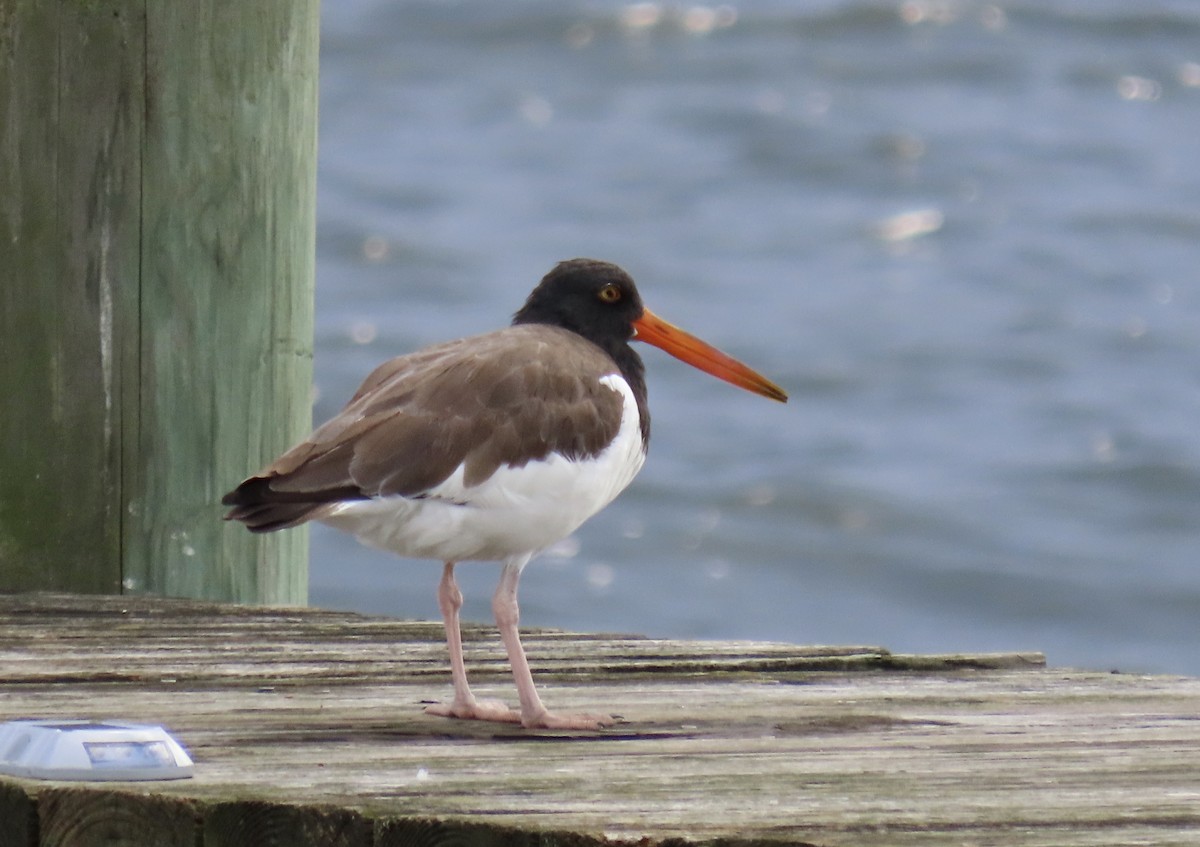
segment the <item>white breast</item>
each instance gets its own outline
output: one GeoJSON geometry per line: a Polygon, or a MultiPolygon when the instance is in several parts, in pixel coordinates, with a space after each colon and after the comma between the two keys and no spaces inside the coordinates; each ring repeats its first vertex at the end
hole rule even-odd
{"type": "Polygon", "coordinates": [[[361,542],[407,557],[452,561],[504,559],[521,553],[536,553],[567,536],[624,490],[640,469],[645,459],[636,400],[627,382],[618,373],[602,377],[600,382],[623,397],[623,412],[617,436],[601,453],[590,459],[570,460],[557,453],[519,467],[503,466],[480,485],[464,487],[462,465],[447,480],[417,499],[395,496],[339,504],[322,522],[354,534],[361,542]]]}

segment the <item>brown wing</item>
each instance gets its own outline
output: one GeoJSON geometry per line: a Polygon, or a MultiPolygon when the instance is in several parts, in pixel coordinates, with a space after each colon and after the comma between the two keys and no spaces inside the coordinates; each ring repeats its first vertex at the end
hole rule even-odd
{"type": "Polygon", "coordinates": [[[623,397],[598,381],[618,368],[601,349],[570,331],[543,325],[522,325],[440,345],[386,362],[369,375],[347,406],[305,440],[223,498],[222,503],[233,507],[225,518],[243,521],[251,530],[264,532],[296,525],[319,516],[335,502],[391,495],[421,497],[447,479],[462,464],[465,485],[471,487],[484,481],[501,466],[518,466],[556,452],[573,459],[596,455],[617,435],[623,409],[623,397]]]}

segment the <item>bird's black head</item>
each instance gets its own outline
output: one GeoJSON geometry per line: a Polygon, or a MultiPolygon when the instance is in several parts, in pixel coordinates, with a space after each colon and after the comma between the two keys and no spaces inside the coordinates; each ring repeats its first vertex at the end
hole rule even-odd
{"type": "Polygon", "coordinates": [[[593,342],[612,355],[623,348],[628,349],[627,343],[634,335],[633,322],[642,316],[645,308],[631,276],[613,263],[590,259],[573,259],[558,263],[540,282],[514,317],[513,324],[544,323],[571,330],[593,342]]]}

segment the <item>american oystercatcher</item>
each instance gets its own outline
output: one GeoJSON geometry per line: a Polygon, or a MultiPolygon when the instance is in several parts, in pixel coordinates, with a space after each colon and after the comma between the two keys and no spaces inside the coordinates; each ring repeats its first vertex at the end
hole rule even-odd
{"type": "Polygon", "coordinates": [[[548,712],[538,696],[518,633],[518,580],[530,557],[565,537],[618,496],[643,465],[650,431],[643,362],[628,342],[641,340],[730,383],[782,402],[786,392],[760,374],[646,310],[630,275],[614,264],[585,258],[560,262],[542,279],[506,329],[432,346],[385,362],[369,375],[345,408],[311,435],[223,498],[230,519],[240,521],[254,532],[270,532],[316,520],[354,534],[361,542],[408,557],[437,559],[445,563],[437,595],[447,635],[454,690],[452,702],[427,707],[435,715],[519,723],[527,727],[590,729],[613,723],[609,717],[548,712]],[[454,577],[455,564],[465,560],[500,560],[504,566],[491,604],[517,687],[521,710],[474,698],[467,682],[459,624],[462,596],[454,577]]]}

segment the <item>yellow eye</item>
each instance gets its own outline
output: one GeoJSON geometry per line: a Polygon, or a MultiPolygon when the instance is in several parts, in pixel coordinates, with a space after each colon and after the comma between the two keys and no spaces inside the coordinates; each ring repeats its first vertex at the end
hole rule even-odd
{"type": "Polygon", "coordinates": [[[622,292],[617,285],[610,283],[601,288],[598,293],[598,297],[602,302],[610,304],[614,303],[620,300],[622,296],[622,292]]]}

